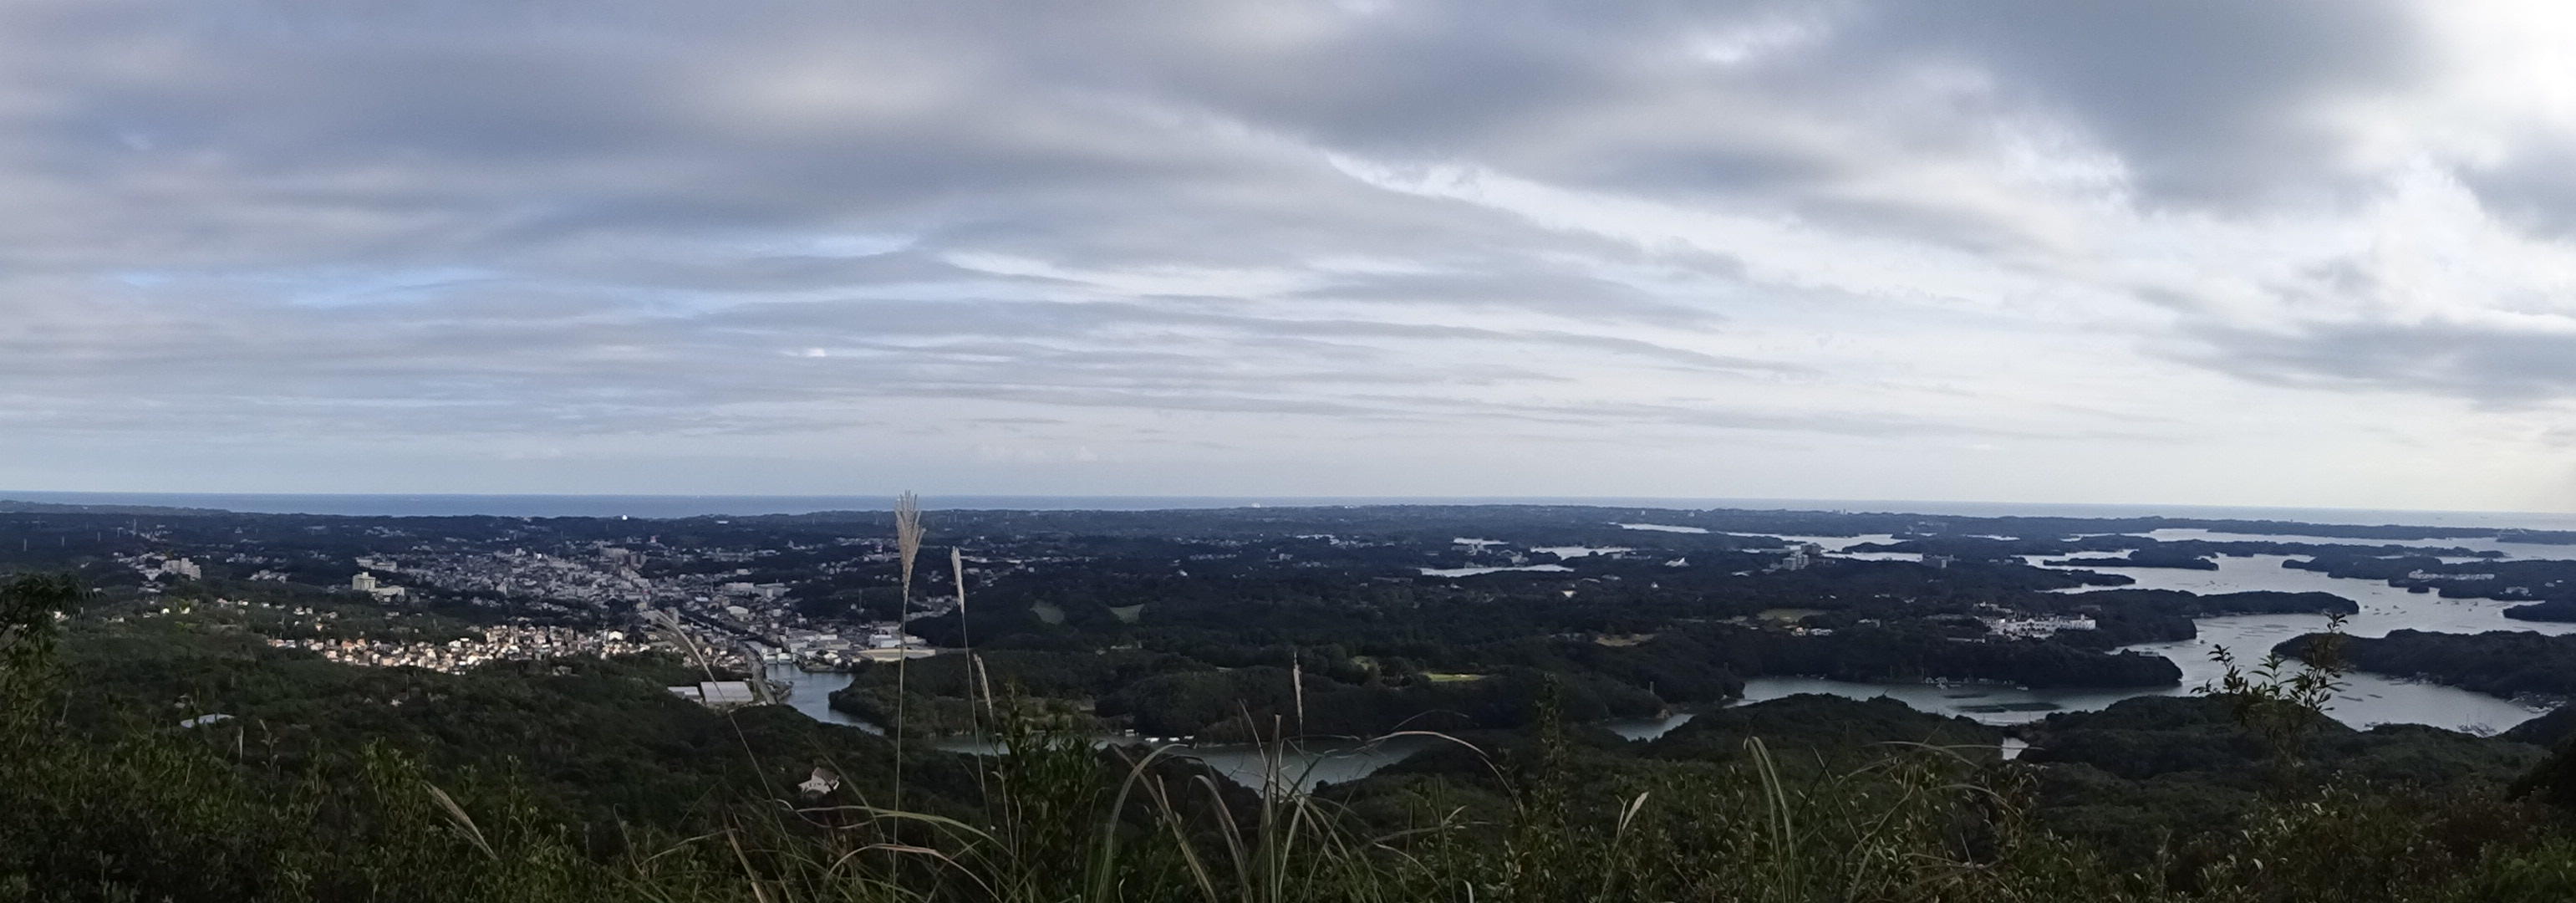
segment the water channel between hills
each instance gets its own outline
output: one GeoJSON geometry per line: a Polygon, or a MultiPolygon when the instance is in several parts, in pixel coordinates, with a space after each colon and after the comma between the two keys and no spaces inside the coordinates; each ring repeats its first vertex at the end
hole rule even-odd
{"type": "MultiPolygon", "coordinates": [[[[1321,742],[1302,744],[1282,757],[1278,773],[1301,788],[1355,780],[1416,753],[1450,741],[1425,736],[1402,736],[1370,744],[1321,742]]],[[[770,665],[766,672],[771,680],[789,686],[788,705],[816,720],[882,734],[881,726],[829,707],[828,694],[850,683],[851,675],[831,672],[807,672],[793,665],[770,665]]],[[[1248,787],[1258,787],[1270,769],[1262,750],[1248,744],[1176,746],[1174,752],[1196,758],[1235,782],[1248,787]]],[[[1627,719],[1605,723],[1603,727],[1631,740],[1649,740],[1691,719],[1689,712],[1651,719],[1627,719]]],[[[950,737],[934,742],[937,749],[986,755],[999,749],[995,743],[962,737],[950,737]]],[[[1147,739],[1124,735],[1103,735],[1095,741],[1101,744],[1147,744],[1147,739]]]]}
{"type": "MultiPolygon", "coordinates": [[[[2221,670],[2209,656],[2221,644],[2251,663],[2283,640],[2325,628],[2324,615],[2279,614],[2203,618],[2194,640],[2132,645],[2124,649],[2161,655],[2175,662],[2184,673],[2179,686],[2149,689],[2029,689],[2004,685],[1842,681],[1805,677],[1758,677],[1747,680],[1743,702],[1757,702],[1806,692],[1859,698],[1892,697],[1925,712],[1962,716],[1997,725],[2031,722],[2057,711],[2094,710],[2133,696],[2181,696],[2216,678],[2221,670]]],[[[2295,555],[2220,556],[2217,570],[2099,567],[2085,569],[2129,576],[2137,582],[2126,587],[2091,587],[2072,592],[2122,588],[2179,590],[2207,594],[2257,590],[2332,593],[2358,602],[2361,610],[2346,623],[2353,636],[2376,637],[2401,628],[2454,633],[2512,630],[2557,634],[2576,632],[2576,624],[2516,621],[2500,614],[2515,602],[2411,593],[2378,581],[2334,577],[2281,565],[2295,555]]],[[[2502,731],[2543,711],[2525,703],[2435,684],[2353,672],[2329,713],[2348,724],[2415,723],[2476,732],[2502,731]]],[[[1302,785],[1355,780],[1443,740],[1425,737],[1404,737],[1365,747],[1319,744],[1289,755],[1281,770],[1302,785]]],[[[816,720],[881,732],[877,726],[829,708],[828,694],[850,680],[845,674],[804,672],[792,666],[772,666],[770,677],[792,687],[789,704],[816,720]]],[[[1257,787],[1266,768],[1259,749],[1231,745],[1182,749],[1240,783],[1257,787]]],[[[1835,557],[1878,560],[1916,560],[1913,553],[1852,553],[1847,547],[1893,537],[1787,537],[1793,541],[1816,541],[1835,557]]],[[[2442,544],[2503,551],[2517,558],[2576,557],[2576,548],[2471,541],[2442,544]]],[[[1651,739],[1691,718],[1682,715],[1604,725],[1630,739],[1651,739]]],[[[2200,531],[2156,531],[2155,538],[2335,542],[2307,537],[2165,535],[2200,531]]],[[[941,740],[939,747],[961,752],[989,752],[970,739],[941,740]]],[[[1136,743],[1139,738],[1118,736],[1100,742],[1136,743]]]]}

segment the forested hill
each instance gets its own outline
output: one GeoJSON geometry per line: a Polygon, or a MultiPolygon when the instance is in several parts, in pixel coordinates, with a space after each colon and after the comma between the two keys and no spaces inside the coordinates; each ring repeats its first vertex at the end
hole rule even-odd
{"type": "Polygon", "coordinates": [[[814,721],[778,705],[714,712],[663,691],[697,666],[672,659],[498,664],[459,675],[341,665],[258,642],[220,621],[56,619],[80,594],[70,581],[24,578],[0,588],[0,891],[21,899],[505,901],[996,901],[1251,899],[1321,903],[1397,900],[1761,899],[1787,901],[2545,901],[2576,894],[2576,834],[2555,801],[2576,802],[2576,766],[2525,743],[2405,725],[2357,731],[2295,707],[2274,719],[2265,697],[2130,700],[2096,713],[2055,715],[2019,732],[2029,749],[2006,760],[2000,731],[1895,703],[1803,695],[1709,712],[1651,742],[1624,741],[1568,720],[1573,697],[1544,680],[1513,728],[1389,740],[1426,744],[1426,752],[1363,780],[1299,794],[1284,780],[1242,788],[1185,762],[1045,731],[996,697],[971,716],[1009,750],[998,756],[957,755],[814,721]]]}
{"type": "MultiPolygon", "coordinates": [[[[2344,641],[2344,654],[2361,670],[2416,677],[2506,698],[2530,695],[2561,698],[2576,696],[2576,635],[2551,635],[2522,631],[2492,631],[2475,634],[2454,634],[2401,629],[2379,638],[2351,638],[2344,641]]],[[[2316,639],[2313,634],[2285,641],[2277,647],[2282,654],[2301,657],[2316,639]]]]}
{"type": "MultiPolygon", "coordinates": [[[[985,900],[2193,900],[2564,899],[2576,760],[2553,756],[2565,715],[2493,739],[2415,726],[2351,730],[2316,711],[2332,701],[2258,673],[2203,699],[2136,700],[2005,729],[1875,701],[1803,696],[1741,704],[1752,681],[1946,682],[1963,699],[2008,684],[2100,698],[2176,690],[2182,668],[2129,647],[2193,639],[2203,617],[2344,615],[2358,606],[2336,594],[2132,589],[2129,574],[2032,562],[2070,556],[2189,564],[2259,553],[2330,568],[2384,567],[2427,549],[2259,537],[2220,543],[2102,532],[2103,524],[1856,514],[1505,506],[1148,512],[938,512],[908,535],[881,518],[356,518],[214,513],[0,512],[0,568],[16,573],[0,591],[0,899],[985,900]],[[876,729],[822,723],[776,701],[771,668],[805,668],[797,708],[876,729]],[[1309,763],[1340,782],[1295,779],[1309,763]]],[[[2347,645],[2357,665],[2511,693],[2543,692],[2564,640],[2399,634],[2347,645]]]]}

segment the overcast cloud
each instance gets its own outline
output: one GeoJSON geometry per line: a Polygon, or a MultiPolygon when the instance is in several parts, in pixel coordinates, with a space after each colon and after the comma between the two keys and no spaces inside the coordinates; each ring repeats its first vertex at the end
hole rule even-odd
{"type": "Polygon", "coordinates": [[[361,4],[19,0],[0,9],[0,489],[72,490],[1187,494],[1775,496],[2576,510],[2576,56],[2576,13],[2554,3],[1521,3],[437,2],[361,4]]]}

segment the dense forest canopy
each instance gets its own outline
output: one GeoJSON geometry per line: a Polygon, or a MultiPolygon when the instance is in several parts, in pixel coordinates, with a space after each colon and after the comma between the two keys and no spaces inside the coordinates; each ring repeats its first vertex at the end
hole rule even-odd
{"type": "MultiPolygon", "coordinates": [[[[2088,567],[2187,569],[2251,553],[2392,584],[2419,581],[2427,548],[2366,543],[2493,538],[2492,530],[2309,527],[2240,542],[2164,542],[2117,529],[2288,530],[2284,525],[1534,506],[1126,512],[937,512],[908,587],[901,547],[881,513],[634,521],[587,518],[353,518],[17,508],[0,516],[0,566],[15,572],[4,637],[9,806],[0,891],[82,900],[97,886],[147,898],[400,898],[395,882],[439,887],[435,899],[747,899],[840,886],[858,898],[1013,899],[1102,879],[1142,900],[1197,896],[1187,857],[1266,841],[1262,783],[1092,737],[1190,738],[1203,745],[1343,742],[1414,731],[1403,760],[1358,780],[1286,792],[1305,829],[1412,840],[1301,863],[1319,899],[1448,899],[1462,874],[1512,874],[1515,887],[1621,887],[1646,895],[1738,897],[1759,880],[1787,899],[2012,899],[2076,888],[2105,899],[2467,899],[2556,898],[2547,866],[2573,849],[2555,805],[2576,801],[2564,714],[2488,738],[2416,726],[2347,727],[2314,712],[2287,719],[2241,692],[2131,701],[2004,728],[1877,701],[1808,695],[1737,705],[1749,681],[1777,676],[2169,692],[2181,678],[2175,662],[2122,647],[2189,639],[2210,616],[2353,614],[2360,606],[2334,593],[2149,591],[2088,567]],[[858,648],[871,637],[915,636],[925,658],[852,657],[829,705],[876,729],[820,723],[784,704],[712,709],[670,689],[737,679],[771,694],[759,657],[858,648]],[[1797,850],[1768,845],[1764,815],[1788,804],[1815,834],[1797,850]],[[1598,725],[1687,717],[1660,738],[1624,741],[1598,725]],[[2423,847],[2416,825],[2478,824],[2447,847],[2423,847]],[[2334,813],[2308,833],[2268,833],[2288,811],[2334,813]],[[2399,897],[2281,891],[2351,886],[2350,872],[2399,897]],[[1912,865],[1887,872],[1835,857],[1867,849],[1912,865]],[[970,739],[1007,750],[997,757],[944,752],[970,739]],[[353,587],[354,573],[405,589],[389,596],[353,587]],[[946,863],[908,862],[895,848],[936,850],[946,863]],[[1862,556],[1817,553],[1835,537],[1862,556]]],[[[2557,636],[2399,632],[2342,644],[2350,666],[2508,695],[2567,693],[2557,636]]],[[[2481,559],[2497,594],[2560,571],[2481,559]]]]}

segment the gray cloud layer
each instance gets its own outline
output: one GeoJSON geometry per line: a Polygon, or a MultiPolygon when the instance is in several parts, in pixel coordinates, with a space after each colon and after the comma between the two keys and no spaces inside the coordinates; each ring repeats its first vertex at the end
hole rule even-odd
{"type": "MultiPolygon", "coordinates": [[[[2576,76],[2551,56],[2576,27],[2548,8],[2490,4],[1333,3],[1007,4],[564,2],[331,5],[30,0],[0,15],[0,425],[0,486],[192,488],[167,446],[204,445],[233,489],[367,489],[382,472],[328,461],[400,453],[437,475],[403,488],[809,490],[838,457],[972,489],[1833,494],[1864,470],[1915,496],[2021,493],[2000,475],[2050,475],[2028,493],[2136,494],[2086,470],[2136,470],[2140,448],[2224,463],[2161,474],[2143,491],[2361,504],[2377,497],[2210,482],[2218,470],[2294,474],[2292,443],[2323,435],[2513,459],[2513,476],[2428,487],[2422,497],[2509,508],[2576,503],[2562,448],[2576,359],[2576,134],[2576,76]],[[1099,469],[1046,472],[1091,485],[1031,487],[998,475],[1053,448],[1080,449],[1099,469]],[[1511,449],[1571,448],[1601,476],[1538,485],[1511,449]],[[669,477],[678,460],[804,462],[767,476],[669,477]],[[583,482],[509,463],[520,453],[588,460],[583,482]],[[2518,498],[2510,479],[2548,482],[2543,501],[2518,498]],[[2427,425],[2388,439],[2392,410],[2427,425]]],[[[2334,475],[2380,475],[2367,449],[2334,475]]]]}

